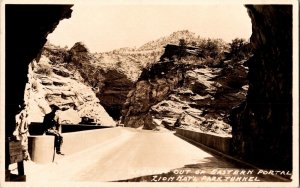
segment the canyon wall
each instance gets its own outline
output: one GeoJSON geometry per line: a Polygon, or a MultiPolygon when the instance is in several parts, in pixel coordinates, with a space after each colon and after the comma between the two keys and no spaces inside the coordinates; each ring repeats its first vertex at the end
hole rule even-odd
{"type": "Polygon", "coordinates": [[[127,96],[127,100],[123,106],[122,115],[122,121],[126,127],[132,127],[136,128],[141,127],[145,129],[155,129],[157,125],[153,121],[152,117],[150,113],[150,108],[154,105],[160,102],[168,97],[168,96],[174,89],[183,84],[183,79],[184,65],[171,62],[160,62],[155,64],[154,64],[148,69],[144,69],[141,76],[135,85],[134,89],[131,90],[127,96]]]}
{"type": "Polygon", "coordinates": [[[139,79],[136,83],[133,89],[129,92],[127,100],[123,107],[122,115],[124,126],[129,127],[158,130],[166,128],[172,130],[177,127],[204,132],[209,132],[214,134],[231,135],[231,128],[228,123],[228,115],[232,108],[242,102],[245,98],[248,86],[246,77],[248,68],[244,66],[244,60],[235,61],[231,60],[217,62],[212,64],[208,60],[201,57],[202,51],[199,47],[193,46],[166,45],[165,52],[162,56],[160,61],[151,65],[150,67],[144,69],[139,79]]]}
{"type": "Polygon", "coordinates": [[[247,63],[249,67],[249,72],[248,76],[249,84],[249,88],[246,100],[238,107],[234,109],[231,115],[231,120],[233,139],[233,151],[235,155],[259,165],[268,168],[292,169],[292,71],[292,5],[274,5],[270,6],[258,5],[245,5],[252,22],[252,30],[251,43],[254,49],[254,55],[247,63]]]}

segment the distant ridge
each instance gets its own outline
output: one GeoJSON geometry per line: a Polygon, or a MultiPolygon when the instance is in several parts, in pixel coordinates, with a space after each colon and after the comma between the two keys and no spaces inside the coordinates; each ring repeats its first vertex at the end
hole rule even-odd
{"type": "Polygon", "coordinates": [[[158,48],[162,48],[164,46],[168,44],[177,44],[179,43],[179,39],[186,39],[184,40],[188,43],[195,42],[199,42],[205,40],[200,37],[200,36],[195,34],[195,33],[188,30],[182,30],[174,32],[168,36],[162,37],[156,40],[153,40],[145,44],[138,48],[139,51],[148,50],[153,50],[158,48]]]}

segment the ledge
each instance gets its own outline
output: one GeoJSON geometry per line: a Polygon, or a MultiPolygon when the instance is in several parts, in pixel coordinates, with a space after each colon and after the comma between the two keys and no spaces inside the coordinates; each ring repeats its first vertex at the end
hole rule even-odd
{"type": "MultiPolygon", "coordinates": [[[[62,133],[73,132],[82,131],[98,129],[108,128],[112,128],[113,126],[94,125],[76,124],[62,124],[62,133]]],[[[43,124],[40,122],[32,122],[29,126],[29,131],[30,135],[42,135],[44,131],[43,124]]]]}

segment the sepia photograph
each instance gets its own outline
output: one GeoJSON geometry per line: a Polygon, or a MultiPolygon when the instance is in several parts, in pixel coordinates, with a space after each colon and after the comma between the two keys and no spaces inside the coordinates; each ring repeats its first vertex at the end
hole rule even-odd
{"type": "Polygon", "coordinates": [[[299,187],[299,41],[298,0],[277,1],[261,1],[153,0],[38,1],[0,0],[1,6],[1,54],[1,80],[0,177],[0,187],[299,187]]]}

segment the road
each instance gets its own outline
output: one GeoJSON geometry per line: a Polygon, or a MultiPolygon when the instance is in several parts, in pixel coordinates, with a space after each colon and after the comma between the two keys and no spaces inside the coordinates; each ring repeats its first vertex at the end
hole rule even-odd
{"type": "Polygon", "coordinates": [[[130,137],[121,143],[118,143],[118,146],[100,156],[94,164],[86,169],[82,172],[76,175],[75,180],[102,181],[109,181],[127,179],[144,175],[161,173],[170,171],[172,169],[178,168],[188,164],[193,164],[202,162],[206,162],[207,158],[212,158],[211,155],[190,144],[175,136],[170,132],[137,131],[129,131],[130,137]]]}
{"type": "Polygon", "coordinates": [[[212,155],[189,143],[176,136],[172,132],[166,131],[158,132],[142,130],[137,130],[129,128],[118,128],[123,130],[121,134],[118,138],[109,140],[106,142],[72,155],[60,157],[55,163],[44,165],[34,165],[31,163],[27,163],[27,171],[28,181],[77,181],[102,182],[124,180],[147,175],[166,173],[174,169],[197,167],[197,169],[239,169],[241,166],[212,155]]]}

